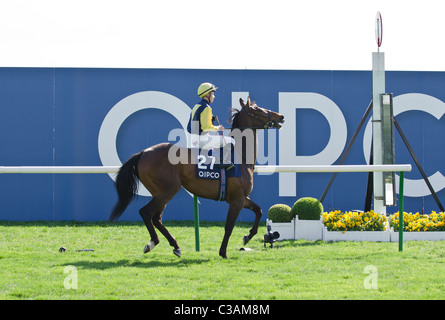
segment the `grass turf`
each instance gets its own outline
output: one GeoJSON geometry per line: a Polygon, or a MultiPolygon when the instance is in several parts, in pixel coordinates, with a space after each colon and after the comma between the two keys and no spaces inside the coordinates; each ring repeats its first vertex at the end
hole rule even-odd
{"type": "Polygon", "coordinates": [[[164,223],[176,238],[182,250],[182,258],[176,257],[165,238],[159,233],[161,242],[151,253],[142,254],[144,246],[149,240],[148,232],[142,223],[121,222],[117,223],[99,222],[92,223],[68,222],[2,222],[0,224],[0,299],[176,299],[189,300],[232,299],[236,300],[305,299],[445,299],[445,241],[428,242],[424,241],[406,242],[402,253],[398,252],[398,243],[300,241],[282,241],[273,249],[263,247],[262,236],[267,231],[263,222],[257,236],[247,245],[253,251],[238,251],[242,244],[242,236],[248,233],[251,224],[237,223],[229,243],[227,261],[217,255],[224,232],[224,223],[200,222],[201,252],[195,252],[193,221],[180,222],[168,221],[164,223]],[[372,280],[377,289],[366,289],[365,284],[372,280]],[[94,249],[94,252],[82,251],[77,253],[76,249],[94,249]],[[68,248],[65,253],[58,252],[61,246],[68,248]],[[365,272],[370,267],[374,273],[365,272]]]}

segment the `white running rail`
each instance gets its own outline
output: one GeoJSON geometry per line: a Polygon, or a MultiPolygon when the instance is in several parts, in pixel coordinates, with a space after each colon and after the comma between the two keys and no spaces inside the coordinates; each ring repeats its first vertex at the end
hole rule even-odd
{"type": "MultiPolygon", "coordinates": [[[[278,172],[322,173],[327,172],[408,172],[412,170],[412,166],[408,164],[403,164],[399,165],[266,165],[268,166],[259,165],[255,167],[255,172],[267,173],[278,172]]],[[[0,173],[31,174],[80,174],[103,173],[118,173],[120,166],[0,166],[0,173]]]]}

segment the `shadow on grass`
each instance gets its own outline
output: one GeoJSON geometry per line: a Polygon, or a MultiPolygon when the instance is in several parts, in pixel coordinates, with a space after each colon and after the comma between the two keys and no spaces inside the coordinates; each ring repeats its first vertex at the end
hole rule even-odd
{"type": "MultiPolygon", "coordinates": [[[[145,226],[141,219],[137,221],[125,221],[125,220],[114,222],[104,221],[73,221],[75,220],[67,221],[63,220],[59,221],[45,221],[41,220],[23,221],[16,221],[0,220],[0,226],[5,227],[13,227],[17,226],[26,227],[94,227],[109,227],[132,226],[146,227],[145,226]]],[[[194,228],[194,220],[166,220],[162,223],[167,227],[187,227],[194,228]]],[[[199,222],[200,228],[217,227],[224,227],[226,222],[225,221],[206,221],[204,220],[199,222]]],[[[237,221],[235,226],[242,227],[252,227],[253,222],[237,221]]],[[[261,221],[259,227],[265,227],[265,221],[261,221]]]]}
{"type": "Polygon", "coordinates": [[[184,267],[188,267],[193,264],[197,265],[207,263],[211,259],[192,259],[182,258],[175,261],[165,261],[153,260],[147,261],[137,260],[137,261],[125,259],[120,260],[116,261],[78,261],[71,263],[65,263],[61,266],[66,266],[73,265],[78,268],[92,269],[101,270],[124,267],[150,268],[167,267],[175,267],[179,268],[184,267]]]}
{"type": "Polygon", "coordinates": [[[293,240],[295,241],[290,241],[292,242],[291,245],[297,247],[304,247],[315,246],[326,245],[326,241],[320,240],[313,241],[297,240],[293,240]]]}
{"type": "MultiPolygon", "coordinates": [[[[281,248],[296,247],[310,247],[315,246],[326,245],[327,242],[322,240],[311,241],[301,240],[281,240],[283,241],[278,241],[273,243],[274,248],[278,248],[283,247],[281,248]]],[[[267,243],[267,248],[270,248],[270,243],[267,243]]],[[[263,243],[265,242],[261,240],[262,244],[263,243]]]]}

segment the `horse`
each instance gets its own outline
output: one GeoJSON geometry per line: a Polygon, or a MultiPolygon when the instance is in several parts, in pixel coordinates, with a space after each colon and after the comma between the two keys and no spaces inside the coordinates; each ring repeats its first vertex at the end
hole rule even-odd
{"type": "MultiPolygon", "coordinates": [[[[148,204],[141,208],[139,212],[150,235],[151,239],[144,249],[144,253],[150,252],[160,241],[154,226],[163,234],[173,248],[173,252],[176,256],[181,257],[181,250],[176,240],[162,223],[163,212],[167,204],[182,187],[198,197],[217,200],[219,196],[219,181],[199,179],[197,175],[196,161],[192,161],[193,150],[179,147],[169,143],[160,143],[133,155],[121,167],[114,182],[118,195],[118,200],[110,216],[110,221],[116,221],[123,213],[135,195],[138,185],[138,178],[151,194],[152,198],[148,204]],[[174,164],[168,158],[169,153],[174,146],[177,148],[176,153],[185,152],[188,156],[188,160],[174,164]]],[[[280,129],[285,117],[276,112],[259,107],[248,98],[246,103],[240,98],[241,110],[235,110],[231,118],[232,122],[231,134],[236,130],[252,129],[254,133],[254,161],[247,161],[249,148],[245,146],[241,148],[240,177],[231,177],[226,180],[226,201],[229,205],[226,221],[224,236],[218,255],[227,260],[227,248],[230,237],[241,209],[246,208],[254,211],[255,217],[253,226],[243,240],[244,245],[248,243],[257,232],[262,212],[261,208],[248,197],[253,189],[253,175],[257,152],[257,137],[256,130],[273,128],[280,129]]]]}

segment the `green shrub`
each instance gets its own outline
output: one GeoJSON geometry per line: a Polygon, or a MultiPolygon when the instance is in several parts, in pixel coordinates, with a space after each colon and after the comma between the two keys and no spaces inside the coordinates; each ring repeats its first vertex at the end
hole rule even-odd
{"type": "Polygon", "coordinates": [[[323,207],[321,203],[317,199],[309,197],[305,197],[300,199],[296,201],[292,207],[291,211],[293,216],[298,216],[298,220],[319,220],[323,212],[323,207]]]}
{"type": "Polygon", "coordinates": [[[294,217],[291,212],[291,207],[285,204],[276,204],[271,207],[270,208],[268,212],[268,219],[273,221],[274,222],[290,222],[294,217]]]}

